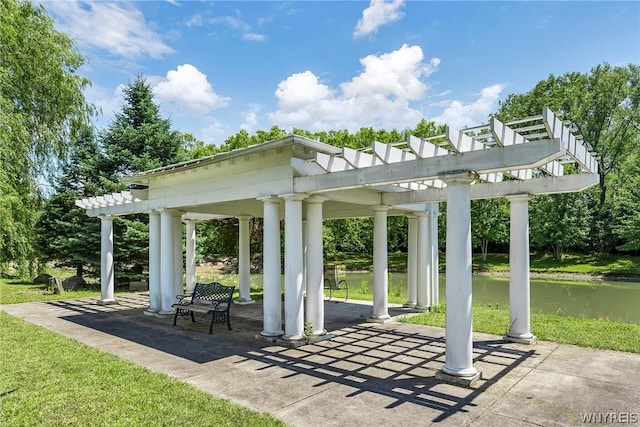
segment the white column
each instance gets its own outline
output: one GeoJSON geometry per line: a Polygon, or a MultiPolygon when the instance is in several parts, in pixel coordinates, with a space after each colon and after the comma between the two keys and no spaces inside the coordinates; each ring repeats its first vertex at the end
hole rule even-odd
{"type": "Polygon", "coordinates": [[[175,313],[171,305],[177,302],[174,284],[175,277],[174,240],[174,221],[173,213],[168,210],[160,210],[161,236],[160,250],[161,266],[160,265],[161,306],[160,315],[175,313]]]}
{"type": "Polygon", "coordinates": [[[439,250],[438,229],[439,203],[430,203],[431,221],[431,249],[432,247],[431,256],[431,274],[432,272],[431,287],[432,292],[431,305],[434,306],[439,305],[439,250]]]}
{"type": "Polygon", "coordinates": [[[113,216],[101,216],[101,295],[100,304],[112,304],[116,302],[114,295],[115,285],[113,256],[113,251],[114,247],[113,242],[113,216]]]}
{"type": "Polygon", "coordinates": [[[428,311],[430,307],[430,283],[431,279],[430,258],[429,231],[428,214],[425,212],[419,212],[417,216],[418,227],[417,240],[417,302],[415,309],[417,311],[428,311]]]}
{"type": "Polygon", "coordinates": [[[442,370],[445,374],[457,377],[475,377],[479,374],[472,362],[472,280],[470,186],[472,179],[468,178],[447,179],[447,213],[446,278],[446,360],[442,370]]]}
{"type": "Polygon", "coordinates": [[[303,339],[304,325],[303,286],[303,256],[302,233],[302,201],[305,196],[294,194],[284,196],[285,204],[285,332],[283,338],[290,340],[298,340],[303,339]]]}
{"type": "Polygon", "coordinates": [[[323,217],[322,206],[323,200],[315,198],[311,198],[306,201],[307,227],[306,238],[307,242],[306,265],[306,277],[307,281],[306,292],[307,296],[306,303],[306,320],[311,323],[313,334],[322,335],[326,334],[324,327],[324,285],[323,243],[322,226],[323,217]]]}
{"type": "Polygon", "coordinates": [[[184,294],[183,280],[184,268],[184,260],[182,246],[182,224],[181,215],[175,212],[173,219],[173,230],[174,236],[173,240],[174,248],[174,279],[173,284],[174,288],[174,301],[176,303],[175,296],[178,295],[184,294]]]}
{"type": "Polygon", "coordinates": [[[152,210],[149,214],[149,288],[150,304],[148,309],[144,313],[147,315],[153,315],[161,310],[160,264],[160,213],[152,210]]]}
{"type": "Polygon", "coordinates": [[[370,320],[377,322],[387,322],[390,318],[388,311],[388,272],[387,231],[387,216],[388,206],[377,206],[373,208],[374,212],[374,218],[373,267],[374,273],[373,282],[373,313],[370,320]]]}
{"type": "Polygon", "coordinates": [[[279,199],[275,197],[262,199],[263,203],[264,216],[263,225],[263,330],[260,334],[265,337],[276,337],[283,335],[282,324],[282,319],[281,282],[280,227],[279,199]]]}
{"type": "Polygon", "coordinates": [[[403,305],[406,307],[415,307],[417,300],[417,269],[418,265],[417,244],[418,239],[417,232],[417,216],[413,215],[408,215],[408,248],[407,271],[407,302],[403,305]]]}
{"type": "Polygon", "coordinates": [[[510,251],[509,255],[510,267],[510,282],[509,286],[510,302],[510,328],[506,338],[513,341],[524,343],[532,343],[535,339],[530,330],[530,275],[529,240],[528,195],[521,195],[509,197],[511,214],[510,223],[510,251]]]}
{"type": "Polygon", "coordinates": [[[186,222],[186,234],[185,238],[186,242],[186,292],[193,292],[196,282],[196,221],[187,219],[186,222]]]}
{"type": "Polygon", "coordinates": [[[251,304],[255,302],[251,299],[250,292],[250,245],[249,216],[239,216],[239,231],[238,235],[239,239],[238,268],[239,290],[239,298],[233,302],[239,304],[251,304]]]}

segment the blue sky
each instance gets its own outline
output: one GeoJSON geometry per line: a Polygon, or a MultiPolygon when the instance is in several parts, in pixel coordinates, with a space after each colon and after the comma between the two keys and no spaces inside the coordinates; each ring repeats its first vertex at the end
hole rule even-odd
{"type": "Polygon", "coordinates": [[[366,126],[389,129],[413,128],[422,117],[457,128],[483,123],[508,94],[529,91],[540,79],[573,71],[586,72],[604,61],[616,66],[640,62],[640,2],[573,2],[511,1],[493,2],[373,0],[369,1],[161,1],[111,2],[43,1],[58,29],[71,35],[87,62],[80,71],[94,83],[86,92],[87,99],[102,109],[103,115],[95,120],[99,127],[107,126],[121,106],[121,88],[141,72],[152,86],[164,116],[170,118],[175,129],[191,133],[207,143],[219,144],[243,128],[251,132],[276,125],[288,130],[295,127],[311,130],[348,129],[353,131],[366,126]]]}

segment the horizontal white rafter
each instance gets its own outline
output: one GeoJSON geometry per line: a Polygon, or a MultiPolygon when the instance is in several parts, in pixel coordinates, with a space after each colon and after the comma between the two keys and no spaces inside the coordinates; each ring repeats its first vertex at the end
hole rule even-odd
{"type": "MultiPolygon", "coordinates": [[[[599,179],[598,174],[576,174],[559,177],[545,177],[535,178],[525,181],[510,180],[497,183],[481,183],[471,186],[470,198],[475,199],[483,199],[503,197],[520,194],[554,194],[581,191],[598,183],[599,179]]],[[[421,191],[383,194],[382,199],[384,205],[399,206],[418,203],[443,202],[447,200],[447,189],[430,189],[421,191]]]]}
{"type": "Polygon", "coordinates": [[[441,179],[443,175],[452,174],[467,171],[482,173],[500,172],[506,170],[525,168],[534,168],[546,163],[555,158],[562,156],[564,151],[559,142],[560,141],[539,141],[508,147],[495,147],[489,150],[472,151],[459,155],[448,155],[435,158],[417,159],[396,164],[374,166],[362,169],[346,170],[323,175],[310,176],[294,178],[294,192],[298,193],[307,192],[319,192],[370,185],[378,185],[425,180],[437,178],[441,179]]]}
{"type": "Polygon", "coordinates": [[[576,137],[552,111],[545,107],[543,110],[543,120],[548,132],[555,138],[560,140],[564,144],[567,154],[574,158],[583,168],[592,173],[598,173],[598,168],[597,161],[580,141],[576,137]]]}

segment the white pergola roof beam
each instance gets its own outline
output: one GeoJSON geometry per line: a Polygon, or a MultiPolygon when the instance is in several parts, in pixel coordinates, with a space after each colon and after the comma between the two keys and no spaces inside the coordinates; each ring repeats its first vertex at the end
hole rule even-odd
{"type": "Polygon", "coordinates": [[[294,178],[294,192],[298,193],[311,192],[321,192],[338,189],[380,185],[441,178],[442,176],[466,171],[480,173],[500,172],[505,170],[525,168],[535,168],[563,155],[565,151],[558,140],[551,141],[539,141],[508,147],[501,147],[433,158],[417,159],[399,164],[380,165],[361,169],[348,170],[327,174],[294,178]]]}
{"type": "MultiPolygon", "coordinates": [[[[543,177],[522,181],[512,180],[494,184],[486,183],[473,185],[470,189],[470,199],[483,199],[504,197],[512,195],[525,194],[555,194],[581,191],[598,183],[599,179],[599,174],[575,174],[558,177],[543,177]]],[[[443,202],[447,201],[447,189],[426,189],[428,190],[390,194],[385,194],[381,197],[384,205],[399,206],[418,203],[443,202]]]]}

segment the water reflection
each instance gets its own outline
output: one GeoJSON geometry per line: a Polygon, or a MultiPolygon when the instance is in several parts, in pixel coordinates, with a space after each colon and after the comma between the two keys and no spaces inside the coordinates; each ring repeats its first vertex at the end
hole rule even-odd
{"type": "MultiPolygon", "coordinates": [[[[633,323],[640,323],[640,282],[630,282],[591,281],[587,282],[544,280],[531,280],[531,313],[546,313],[553,314],[560,313],[583,318],[605,319],[633,323]]],[[[473,305],[509,307],[509,278],[473,276],[473,305]]],[[[371,273],[345,273],[344,276],[349,284],[350,290],[355,296],[359,292],[372,293],[373,277],[371,273]]],[[[405,299],[406,273],[389,273],[389,294],[405,299]]],[[[262,275],[251,275],[251,288],[261,289],[262,285],[262,275]]],[[[440,291],[441,303],[445,303],[445,275],[440,275],[440,291]]]]}

